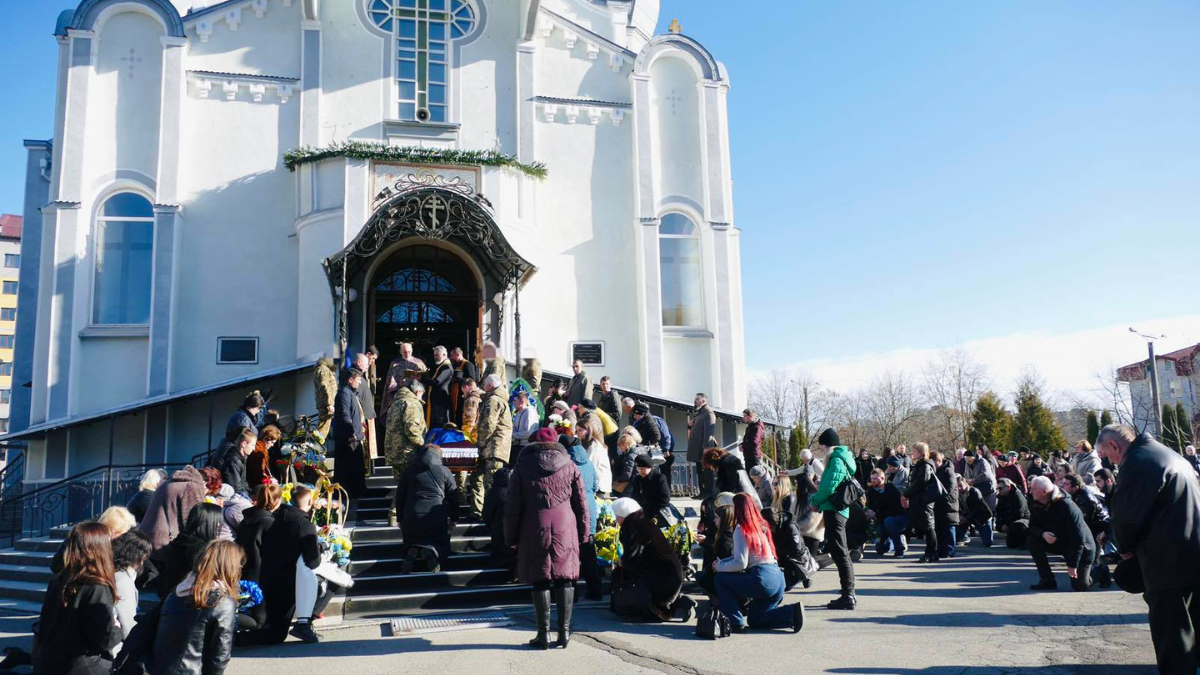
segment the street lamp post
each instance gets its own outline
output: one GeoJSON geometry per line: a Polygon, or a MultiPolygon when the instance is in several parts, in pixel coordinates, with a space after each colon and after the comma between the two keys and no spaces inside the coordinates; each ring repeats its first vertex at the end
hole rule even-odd
{"type": "Polygon", "coordinates": [[[1161,441],[1164,433],[1160,395],[1154,341],[1167,337],[1163,335],[1151,335],[1143,334],[1130,326],[1129,331],[1147,340],[1149,357],[1151,388],[1152,410],[1158,437],[1161,441]]]}

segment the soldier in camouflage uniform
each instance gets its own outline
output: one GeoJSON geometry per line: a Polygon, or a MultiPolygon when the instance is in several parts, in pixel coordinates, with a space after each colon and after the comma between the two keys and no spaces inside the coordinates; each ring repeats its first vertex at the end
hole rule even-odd
{"type": "Polygon", "coordinates": [[[471,475],[470,482],[471,505],[475,515],[481,518],[486,492],[491,488],[493,475],[509,462],[512,438],[512,417],[508,402],[507,391],[496,375],[489,375],[484,381],[484,395],[477,423],[477,445],[480,457],[478,469],[471,475]]]}
{"type": "MultiPolygon", "coordinates": [[[[410,459],[414,453],[423,447],[426,433],[425,410],[420,396],[424,393],[424,387],[419,381],[408,379],[399,387],[388,413],[385,439],[385,456],[392,468],[393,476],[398,482],[402,477],[410,459]]],[[[390,526],[397,526],[397,509],[394,503],[389,510],[388,520],[390,526]]]]}
{"type": "Polygon", "coordinates": [[[483,346],[482,353],[484,361],[483,365],[483,369],[480,374],[480,383],[488,376],[494,374],[499,378],[498,387],[504,390],[508,389],[507,378],[506,363],[503,357],[498,356],[497,346],[490,342],[486,342],[483,346]]]}
{"type": "Polygon", "coordinates": [[[322,358],[318,362],[314,372],[314,385],[318,423],[317,432],[324,440],[328,435],[334,413],[335,401],[338,385],[334,362],[332,358],[322,358]]]}

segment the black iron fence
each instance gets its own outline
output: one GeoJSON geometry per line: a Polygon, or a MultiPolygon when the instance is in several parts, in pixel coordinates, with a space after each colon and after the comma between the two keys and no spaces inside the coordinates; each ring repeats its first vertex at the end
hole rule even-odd
{"type": "Polygon", "coordinates": [[[138,492],[143,475],[150,469],[164,469],[169,473],[184,466],[183,463],[162,465],[128,465],[99,467],[26,492],[18,490],[6,494],[0,504],[0,545],[12,546],[17,539],[47,536],[53,528],[96,518],[107,508],[114,505],[123,506],[138,492]]]}

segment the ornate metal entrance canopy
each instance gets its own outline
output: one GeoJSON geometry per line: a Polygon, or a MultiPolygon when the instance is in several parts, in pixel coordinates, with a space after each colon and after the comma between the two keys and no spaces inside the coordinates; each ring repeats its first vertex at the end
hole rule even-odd
{"type": "Polygon", "coordinates": [[[507,290],[535,268],[513,249],[495,222],[490,202],[461,179],[447,179],[429,174],[420,176],[409,174],[382,190],[374,200],[375,211],[366,225],[346,248],[322,262],[340,311],[340,337],[347,337],[347,303],[349,284],[379,253],[392,244],[409,238],[453,243],[467,252],[500,289],[507,290]]]}

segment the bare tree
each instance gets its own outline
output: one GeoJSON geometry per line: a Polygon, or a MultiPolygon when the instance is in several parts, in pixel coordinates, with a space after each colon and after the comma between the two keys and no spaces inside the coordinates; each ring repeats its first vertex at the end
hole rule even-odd
{"type": "Polygon", "coordinates": [[[848,394],[841,395],[831,392],[828,398],[828,425],[837,428],[842,444],[852,449],[864,447],[873,435],[873,425],[868,413],[864,395],[860,392],[852,392],[848,394]]]}
{"type": "Polygon", "coordinates": [[[900,432],[911,422],[919,417],[922,412],[921,406],[922,400],[919,388],[908,374],[902,371],[885,370],[876,379],[863,395],[863,403],[867,417],[874,426],[880,446],[891,445],[901,437],[900,432]]]}
{"type": "Polygon", "coordinates": [[[924,365],[921,391],[931,408],[930,413],[940,421],[938,432],[928,437],[935,442],[935,447],[942,447],[948,450],[965,445],[975,405],[981,395],[991,385],[987,367],[973,358],[962,346],[943,351],[924,365]]]}
{"type": "Polygon", "coordinates": [[[748,394],[749,407],[757,413],[777,422],[789,424],[797,420],[796,390],[791,376],[786,370],[776,369],[755,378],[750,384],[748,394]]]}
{"type": "Polygon", "coordinates": [[[836,396],[833,392],[823,389],[810,372],[800,371],[791,379],[796,392],[797,408],[797,424],[804,432],[804,437],[812,441],[818,435],[821,430],[830,425],[830,420],[832,409],[836,396]]]}
{"type": "Polygon", "coordinates": [[[1130,383],[1120,380],[1119,367],[1114,363],[1110,363],[1108,367],[1094,371],[1093,376],[1097,387],[1091,392],[1100,404],[1102,410],[1110,410],[1116,418],[1117,422],[1134,428],[1141,432],[1144,424],[1138,424],[1137,420],[1154,420],[1154,414],[1150,397],[1142,397],[1143,401],[1136,401],[1132,394],[1130,383]]]}

